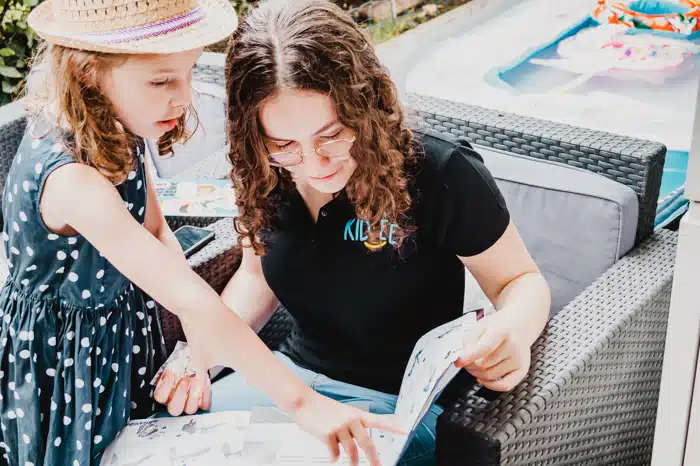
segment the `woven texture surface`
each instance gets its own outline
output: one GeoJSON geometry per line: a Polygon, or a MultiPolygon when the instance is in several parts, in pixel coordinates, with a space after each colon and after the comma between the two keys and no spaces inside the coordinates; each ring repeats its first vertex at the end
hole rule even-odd
{"type": "Polygon", "coordinates": [[[221,87],[225,88],[225,76],[223,67],[212,65],[198,63],[193,70],[193,79],[199,81],[220,85],[221,87]]]}
{"type": "Polygon", "coordinates": [[[166,216],[166,221],[173,232],[180,227],[186,225],[196,226],[202,228],[207,227],[220,220],[222,218],[216,217],[188,216],[166,216]]]}
{"type": "Polygon", "coordinates": [[[470,143],[507,151],[517,154],[566,164],[600,174],[632,188],[639,197],[640,212],[637,236],[637,243],[653,232],[666,149],[663,144],[620,135],[576,127],[541,119],[510,114],[494,110],[416,94],[408,94],[408,103],[414,117],[418,115],[417,123],[447,135],[466,138],[470,143]]]}
{"type": "Polygon", "coordinates": [[[97,0],[69,0],[60,5],[45,1],[32,10],[27,18],[28,25],[42,38],[52,43],[79,49],[110,53],[173,53],[205,46],[227,39],[234,31],[237,25],[237,15],[231,3],[226,0],[129,0],[110,1],[97,0]]]}
{"type": "Polygon", "coordinates": [[[192,0],[139,0],[115,2],[106,2],[102,0],[52,0],[52,7],[54,20],[71,24],[75,32],[90,31],[107,31],[122,27],[126,28],[139,26],[180,16],[196,8],[196,3],[192,0]]]}
{"type": "Polygon", "coordinates": [[[438,445],[442,465],[500,464],[507,465],[551,465],[648,464],[651,454],[677,240],[677,232],[663,231],[656,233],[618,262],[550,321],[544,333],[533,347],[532,366],[528,376],[516,389],[488,402],[471,392],[439,418],[438,445]],[[470,462],[474,454],[494,462],[470,462]]]}

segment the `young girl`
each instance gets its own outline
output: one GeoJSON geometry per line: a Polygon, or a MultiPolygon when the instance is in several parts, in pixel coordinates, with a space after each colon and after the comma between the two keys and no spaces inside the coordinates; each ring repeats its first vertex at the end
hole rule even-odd
{"type": "Polygon", "coordinates": [[[150,381],[163,359],[158,319],[151,296],[180,317],[200,375],[189,396],[201,407],[209,406],[206,369],[218,364],[234,367],[303,426],[337,453],[339,443],[355,439],[371,454],[372,445],[364,428],[374,426],[393,429],[389,419],[367,413],[315,394],[271,353],[245,323],[189,267],[158,206],[154,185],[144,163],[144,138],[158,138],[163,153],[184,136],[186,116],[190,101],[191,71],[204,46],[225,38],[236,28],[236,15],[227,1],[147,1],[115,6],[101,0],[76,2],[45,1],[29,16],[31,27],[49,43],[41,60],[45,68],[28,99],[32,104],[27,130],[7,177],[3,199],[3,243],[11,273],[0,294],[1,341],[0,352],[0,444],[6,465],[96,465],[104,449],[131,417],[146,417],[153,413],[150,381]]]}
{"type": "MultiPolygon", "coordinates": [[[[244,248],[242,264],[223,293],[224,300],[256,330],[260,330],[280,301],[295,319],[295,326],[277,356],[317,391],[349,404],[368,404],[374,413],[393,413],[403,373],[415,343],[424,333],[462,315],[466,265],[499,311],[481,319],[467,339],[462,359],[458,362],[488,388],[508,391],[523,379],[529,368],[530,347],[542,330],[549,312],[549,288],[521,241],[497,186],[477,153],[464,141],[458,143],[407,129],[395,88],[361,31],[342,10],[327,0],[268,0],[252,10],[234,35],[227,59],[228,127],[236,195],[241,214],[235,224],[244,248]]],[[[239,409],[270,403],[269,398],[233,374],[214,384],[212,410],[239,409]]],[[[443,408],[434,404],[422,422],[401,463],[420,465],[434,463],[435,421],[443,408]]],[[[156,398],[167,402],[172,386],[164,383],[156,388],[156,398]]],[[[185,397],[175,394],[181,405],[185,397]]]]}

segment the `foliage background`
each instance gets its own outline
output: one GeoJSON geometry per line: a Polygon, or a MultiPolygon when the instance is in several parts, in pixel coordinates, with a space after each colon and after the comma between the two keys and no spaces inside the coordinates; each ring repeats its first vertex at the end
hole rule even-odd
{"type": "Polygon", "coordinates": [[[4,0],[0,12],[0,105],[10,102],[19,94],[25,81],[28,70],[28,61],[36,44],[37,37],[27,25],[26,18],[30,10],[38,4],[41,0],[4,0]]]}

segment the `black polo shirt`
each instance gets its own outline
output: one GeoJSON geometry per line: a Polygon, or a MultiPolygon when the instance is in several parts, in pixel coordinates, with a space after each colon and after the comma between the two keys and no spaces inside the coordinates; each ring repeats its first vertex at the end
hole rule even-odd
{"type": "Polygon", "coordinates": [[[504,200],[482,159],[465,140],[454,142],[432,133],[417,133],[416,143],[419,155],[415,166],[409,167],[412,204],[408,214],[416,229],[398,251],[391,243],[395,241],[390,223],[385,224],[378,251],[369,251],[376,243],[367,242],[366,223],[355,218],[354,208],[343,192],[322,208],[316,224],[298,191],[276,192],[279,216],[262,236],[268,249],[261,262],[267,283],[295,320],[295,326],[280,349],[298,364],[338,380],[394,394],[398,393],[405,368],[415,343],[426,332],[462,314],[465,277],[463,265],[457,256],[472,256],[485,251],[501,237],[510,220],[504,200]]]}

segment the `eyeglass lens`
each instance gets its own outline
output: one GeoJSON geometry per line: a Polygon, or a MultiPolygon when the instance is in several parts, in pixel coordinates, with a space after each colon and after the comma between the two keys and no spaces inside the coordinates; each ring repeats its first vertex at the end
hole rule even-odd
{"type": "MultiPolygon", "coordinates": [[[[319,155],[330,158],[338,158],[348,156],[353,142],[342,140],[337,140],[335,141],[330,141],[319,145],[316,150],[319,155]]],[[[278,152],[271,155],[271,159],[276,163],[282,165],[294,165],[300,163],[302,159],[302,154],[295,152],[278,152]]]]}

